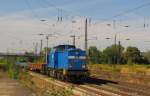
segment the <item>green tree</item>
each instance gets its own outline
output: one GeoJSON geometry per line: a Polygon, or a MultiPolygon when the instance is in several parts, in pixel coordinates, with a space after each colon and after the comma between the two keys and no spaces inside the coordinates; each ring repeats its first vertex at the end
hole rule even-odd
{"type": "MultiPolygon", "coordinates": [[[[31,56],[32,57],[28,57],[26,60],[29,62],[34,62],[36,58],[31,56]]],[[[25,52],[26,55],[34,55],[34,53],[32,52],[25,52]]]]}
{"type": "Polygon", "coordinates": [[[134,63],[138,63],[142,60],[142,56],[140,50],[138,48],[134,47],[128,47],[125,52],[124,55],[124,57],[127,63],[130,64],[134,63]]]}
{"type": "Polygon", "coordinates": [[[150,51],[148,51],[144,53],[144,56],[147,60],[149,64],[150,62],[150,51]]]}
{"type": "Polygon", "coordinates": [[[97,64],[101,63],[101,57],[102,53],[94,46],[91,46],[89,49],[89,58],[91,63],[97,64]]]}
{"type": "Polygon", "coordinates": [[[42,49],[42,54],[45,54],[46,53],[46,49],[49,53],[52,49],[53,48],[48,48],[48,50],[45,46],[43,50],[42,49]]]}
{"type": "Polygon", "coordinates": [[[123,55],[122,55],[124,48],[120,45],[114,45],[110,46],[103,50],[103,57],[102,55],[103,59],[103,63],[111,64],[122,63],[123,63],[123,55]]]}

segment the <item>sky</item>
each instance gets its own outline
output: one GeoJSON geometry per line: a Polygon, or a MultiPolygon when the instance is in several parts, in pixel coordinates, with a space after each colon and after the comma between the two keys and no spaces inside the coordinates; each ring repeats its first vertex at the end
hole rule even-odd
{"type": "Polygon", "coordinates": [[[40,40],[42,39],[45,47],[45,36],[39,36],[38,34],[42,33],[46,35],[47,34],[53,34],[54,36],[49,38],[49,48],[59,44],[72,44],[72,40],[71,35],[77,35],[76,41],[77,47],[84,48],[84,26],[85,18],[88,18],[88,35],[89,33],[88,40],[89,46],[97,46],[101,51],[108,46],[114,44],[114,38],[116,33],[117,37],[117,41],[121,41],[121,44],[125,47],[130,46],[134,46],[138,47],[142,51],[146,51],[150,49],[150,38],[149,40],[150,32],[149,24],[150,22],[150,17],[149,19],[150,13],[149,11],[150,7],[150,0],[0,0],[0,52],[4,52],[8,51],[16,53],[16,52],[33,51],[35,43],[37,42],[40,49],[40,40]],[[57,17],[61,17],[64,19],[58,22],[57,17]],[[129,41],[125,40],[130,37],[129,41]],[[109,36],[110,40],[106,40],[109,36]],[[45,20],[43,22],[40,20],[45,20]]]}

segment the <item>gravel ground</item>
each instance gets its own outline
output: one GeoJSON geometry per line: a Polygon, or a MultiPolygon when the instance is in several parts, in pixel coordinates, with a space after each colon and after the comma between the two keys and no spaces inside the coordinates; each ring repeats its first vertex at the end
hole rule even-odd
{"type": "Polygon", "coordinates": [[[17,81],[15,80],[13,80],[5,76],[1,76],[0,79],[0,96],[35,96],[29,89],[25,87],[17,81]]]}

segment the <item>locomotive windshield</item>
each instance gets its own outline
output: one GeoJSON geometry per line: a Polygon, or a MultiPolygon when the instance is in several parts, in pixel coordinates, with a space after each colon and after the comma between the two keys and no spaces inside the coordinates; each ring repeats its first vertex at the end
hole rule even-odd
{"type": "Polygon", "coordinates": [[[61,51],[63,51],[67,49],[73,49],[77,48],[73,45],[60,45],[55,47],[54,46],[54,50],[61,51]]]}

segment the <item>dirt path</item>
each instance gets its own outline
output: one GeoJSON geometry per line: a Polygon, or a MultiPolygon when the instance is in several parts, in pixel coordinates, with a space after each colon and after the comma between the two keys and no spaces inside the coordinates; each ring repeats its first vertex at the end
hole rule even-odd
{"type": "Polygon", "coordinates": [[[0,96],[36,96],[27,88],[26,88],[17,81],[15,80],[13,80],[7,77],[0,77],[0,96]]]}

